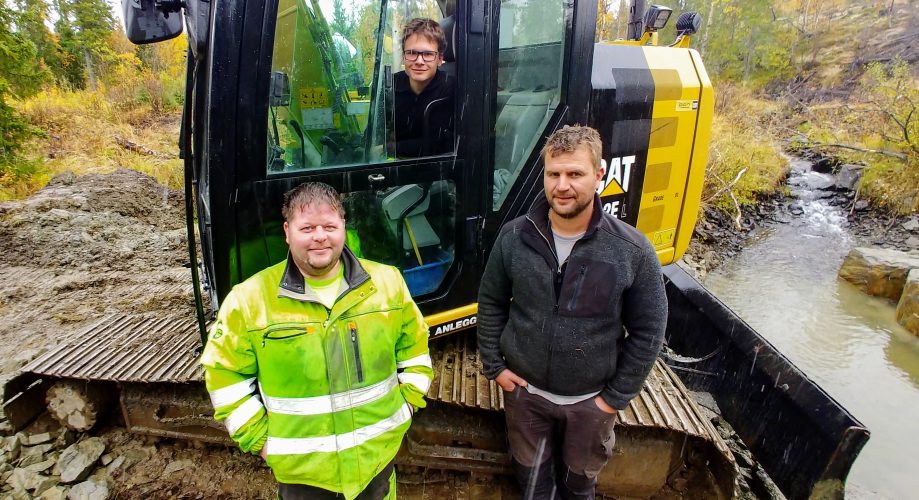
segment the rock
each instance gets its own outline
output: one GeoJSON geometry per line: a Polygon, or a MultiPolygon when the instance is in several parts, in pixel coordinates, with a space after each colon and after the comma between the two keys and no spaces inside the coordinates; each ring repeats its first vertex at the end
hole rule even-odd
{"type": "Polygon", "coordinates": [[[56,460],[51,459],[21,467],[27,470],[37,473],[41,473],[46,471],[54,467],[56,460]]]}
{"type": "Polygon", "coordinates": [[[12,473],[5,483],[12,487],[14,491],[23,491],[36,489],[42,481],[42,477],[38,473],[21,468],[17,468],[12,471],[12,473]]]}
{"type": "Polygon", "coordinates": [[[906,230],[911,232],[919,230],[919,218],[914,217],[901,224],[901,227],[906,230]]]}
{"type": "Polygon", "coordinates": [[[919,336],[919,269],[913,269],[909,273],[901,296],[896,309],[896,319],[902,326],[915,335],[919,336]]]}
{"type": "Polygon", "coordinates": [[[18,434],[4,438],[4,445],[3,443],[4,455],[8,463],[19,458],[22,446],[20,437],[18,434]]]}
{"type": "Polygon", "coordinates": [[[166,466],[162,474],[164,476],[168,475],[172,473],[192,466],[193,464],[191,460],[185,459],[177,460],[170,463],[166,466]]]}
{"type": "Polygon", "coordinates": [[[919,248],[919,237],[914,236],[910,236],[905,240],[904,244],[908,247],[914,249],[919,248]]]}
{"type": "Polygon", "coordinates": [[[67,496],[68,500],[107,500],[111,495],[111,490],[108,484],[104,481],[92,480],[88,480],[76,485],[68,492],[67,496]]]}
{"type": "Polygon", "coordinates": [[[855,189],[863,173],[865,166],[863,165],[851,164],[845,164],[840,167],[836,179],[835,186],[836,190],[851,191],[855,189]]]}
{"type": "MultiPolygon", "coordinates": [[[[41,444],[40,445],[30,446],[23,446],[21,450],[20,457],[23,461],[27,457],[39,458],[38,462],[42,460],[43,455],[47,453],[53,449],[53,444],[41,444]]],[[[30,462],[33,463],[38,463],[36,462],[30,462]]]]}
{"type": "Polygon", "coordinates": [[[67,490],[59,486],[54,486],[42,492],[38,499],[45,500],[64,500],[67,494],[67,490]]]}
{"type": "Polygon", "coordinates": [[[41,480],[38,485],[35,489],[33,493],[37,495],[41,494],[47,490],[55,487],[59,485],[59,480],[52,477],[39,476],[41,480]]]}
{"type": "Polygon", "coordinates": [[[105,445],[102,439],[97,437],[92,437],[70,446],[62,452],[57,464],[61,474],[61,482],[67,484],[79,481],[87,477],[95,464],[101,456],[105,449],[105,445]]]}
{"type": "Polygon", "coordinates": [[[834,165],[834,160],[828,157],[821,157],[813,162],[811,169],[816,172],[825,173],[831,173],[834,165]]]}
{"type": "Polygon", "coordinates": [[[26,441],[23,443],[28,446],[32,446],[51,442],[53,438],[50,432],[46,432],[44,433],[27,436],[26,441]]]}
{"type": "Polygon", "coordinates": [[[855,211],[861,212],[866,211],[870,208],[870,204],[867,201],[861,200],[855,203],[854,207],[855,211]]]}
{"type": "Polygon", "coordinates": [[[120,456],[115,458],[111,463],[106,466],[106,470],[107,474],[112,475],[116,470],[120,469],[125,462],[126,461],[125,456],[120,456]]]}
{"type": "Polygon", "coordinates": [[[919,257],[895,250],[877,248],[857,247],[851,250],[845,259],[838,273],[839,277],[850,282],[869,295],[884,297],[896,301],[900,299],[907,276],[912,269],[919,268],[919,257]]]}

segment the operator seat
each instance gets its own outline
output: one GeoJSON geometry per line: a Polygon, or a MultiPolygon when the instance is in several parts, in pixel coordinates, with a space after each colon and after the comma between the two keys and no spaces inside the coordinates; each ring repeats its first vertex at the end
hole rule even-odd
{"type": "Polygon", "coordinates": [[[455,18],[454,14],[440,19],[439,23],[444,33],[447,44],[444,54],[444,64],[440,66],[440,70],[451,76],[456,77],[456,39],[455,18]]]}

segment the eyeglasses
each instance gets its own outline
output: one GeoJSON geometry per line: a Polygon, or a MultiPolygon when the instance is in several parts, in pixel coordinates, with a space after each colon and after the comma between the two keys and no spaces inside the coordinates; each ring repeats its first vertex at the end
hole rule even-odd
{"type": "Polygon", "coordinates": [[[408,49],[410,50],[404,50],[403,55],[404,59],[408,61],[416,61],[420,55],[424,62],[433,62],[439,53],[435,51],[419,51],[408,49]]]}

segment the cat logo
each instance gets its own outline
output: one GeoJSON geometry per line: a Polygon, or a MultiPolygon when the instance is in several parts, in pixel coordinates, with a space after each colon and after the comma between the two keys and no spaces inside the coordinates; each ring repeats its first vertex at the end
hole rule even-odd
{"type": "Polygon", "coordinates": [[[615,157],[611,159],[608,166],[606,160],[601,160],[601,166],[607,170],[597,189],[597,193],[601,198],[611,196],[621,195],[628,192],[630,176],[632,167],[636,159],[634,155],[622,157],[615,157]]]}

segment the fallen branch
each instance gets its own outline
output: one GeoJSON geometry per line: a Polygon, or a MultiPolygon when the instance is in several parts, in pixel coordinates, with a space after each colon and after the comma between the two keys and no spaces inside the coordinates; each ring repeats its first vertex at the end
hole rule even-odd
{"type": "Polygon", "coordinates": [[[847,149],[861,152],[884,155],[902,160],[907,160],[907,154],[886,150],[879,150],[861,147],[852,145],[836,143],[817,143],[811,142],[808,146],[815,147],[829,147],[847,149]]]}
{"type": "Polygon", "coordinates": [[[855,210],[855,206],[858,201],[859,196],[861,188],[861,184],[856,190],[850,210],[849,215],[852,216],[855,210]]]}
{"type": "Polygon", "coordinates": [[[706,203],[716,198],[725,191],[731,189],[740,179],[744,175],[748,168],[746,167],[740,170],[734,180],[729,183],[724,183],[724,181],[719,178],[718,179],[725,185],[717,191],[712,195],[705,199],[703,203],[706,203]]]}
{"type": "Polygon", "coordinates": [[[156,151],[117,135],[115,135],[114,138],[115,142],[122,147],[130,151],[147,156],[151,156],[164,159],[174,159],[178,157],[176,155],[163,153],[156,151]]]}
{"type": "Polygon", "coordinates": [[[737,211],[737,215],[734,219],[735,225],[738,231],[743,230],[741,222],[742,213],[740,205],[733,192],[729,191],[730,196],[734,203],[735,207],[737,211]]]}

